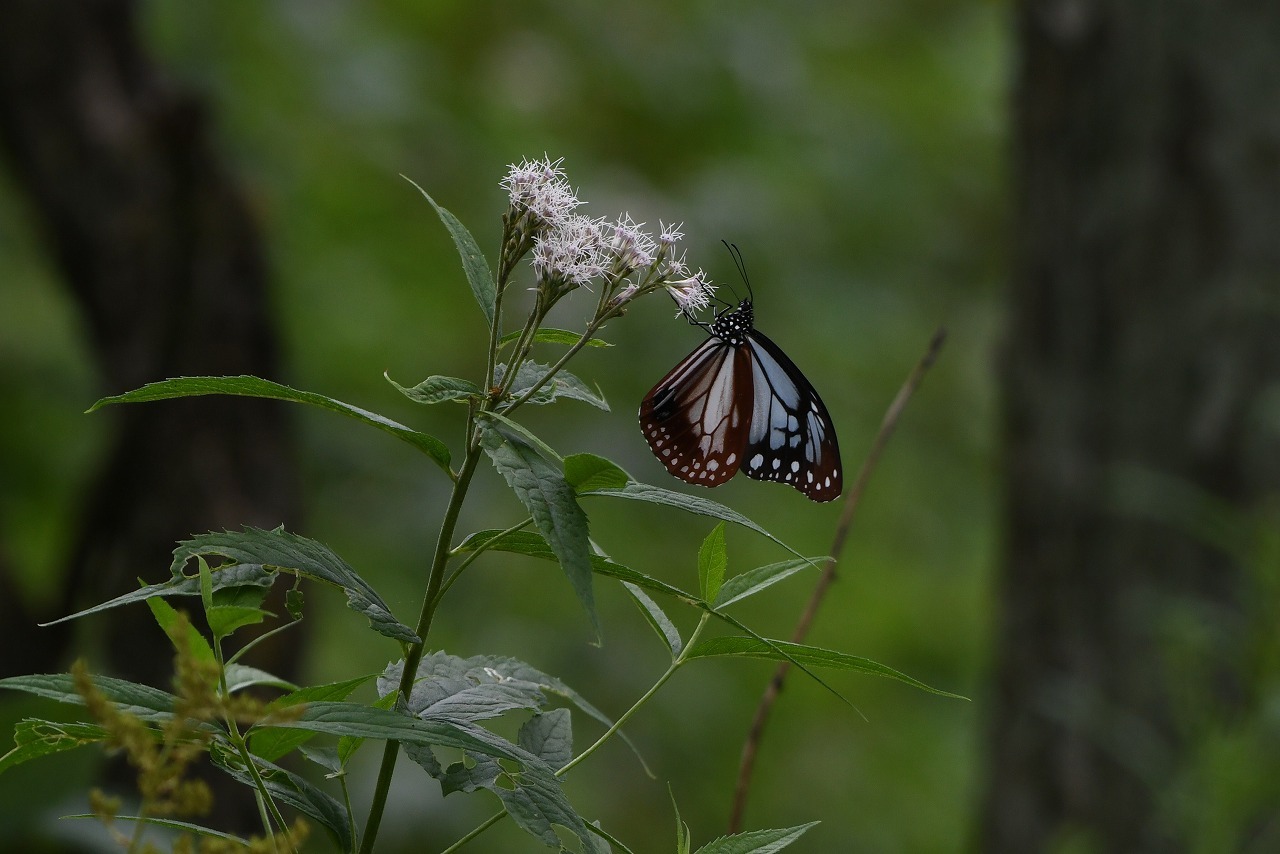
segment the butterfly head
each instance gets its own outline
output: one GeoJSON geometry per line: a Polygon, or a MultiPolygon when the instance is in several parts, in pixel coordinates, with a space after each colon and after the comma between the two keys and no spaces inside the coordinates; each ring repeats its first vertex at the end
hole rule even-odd
{"type": "Polygon", "coordinates": [[[743,299],[736,309],[719,314],[711,324],[709,331],[715,337],[735,347],[739,347],[745,344],[749,332],[754,328],[754,312],[753,305],[750,299],[743,299]]]}

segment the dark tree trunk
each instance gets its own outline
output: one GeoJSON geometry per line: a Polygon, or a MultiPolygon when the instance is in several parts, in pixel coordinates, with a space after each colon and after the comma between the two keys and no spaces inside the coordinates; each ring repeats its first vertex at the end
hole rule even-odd
{"type": "MultiPolygon", "coordinates": [[[[171,86],[149,59],[138,37],[135,4],[126,0],[8,0],[0,4],[0,142],[19,188],[26,192],[53,256],[82,312],[106,395],[173,375],[253,373],[270,377],[279,373],[276,337],[271,325],[264,255],[256,224],[241,192],[216,154],[205,109],[198,99],[171,86]]],[[[208,398],[126,407],[93,416],[118,434],[97,482],[83,500],[82,526],[70,551],[62,614],[136,587],[136,577],[163,580],[175,541],[192,533],[250,524],[269,526],[296,521],[298,510],[292,439],[279,407],[269,402],[208,398]]],[[[146,614],[126,609],[92,621],[97,665],[163,686],[172,670],[146,614]]],[[[35,614],[14,614],[18,604],[7,600],[0,630],[1,663],[6,674],[63,666],[65,632],[34,629],[35,614]]],[[[260,665],[288,673],[297,657],[293,639],[260,665]]]]}
{"type": "MultiPolygon", "coordinates": [[[[1004,353],[1007,519],[989,775],[979,849],[992,852],[1039,852],[1069,841],[1091,851],[1176,851],[1190,848],[1188,822],[1171,797],[1185,783],[1197,727],[1219,709],[1226,718],[1245,715],[1256,698],[1241,665],[1252,609],[1276,606],[1254,600],[1246,559],[1244,527],[1215,541],[1203,506],[1239,523],[1280,490],[1280,447],[1274,415],[1263,408],[1280,377],[1280,4],[1270,0],[1023,0],[1016,7],[1019,60],[1013,109],[1015,244],[1009,339],[1004,353]],[[1185,628],[1203,631],[1211,622],[1218,641],[1195,648],[1185,628]]],[[[1276,801],[1241,817],[1243,822],[1275,833],[1276,801]]]]}

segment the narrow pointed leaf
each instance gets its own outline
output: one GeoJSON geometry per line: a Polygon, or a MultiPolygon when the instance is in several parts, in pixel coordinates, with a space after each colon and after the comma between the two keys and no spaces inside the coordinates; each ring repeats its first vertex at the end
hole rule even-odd
{"type": "Polygon", "coordinates": [[[567,455],[564,459],[565,479],[580,493],[593,490],[625,487],[632,479],[624,470],[608,459],[589,453],[567,455]]]}
{"type": "Polygon", "coordinates": [[[872,660],[823,648],[774,640],[763,641],[753,637],[717,637],[700,641],[687,652],[687,659],[714,657],[740,657],[778,661],[791,660],[811,666],[854,671],[894,679],[926,692],[957,699],[967,699],[959,695],[933,688],[922,682],[872,660]]]}
{"type": "MultiPolygon", "coordinates": [[[[176,698],[170,693],[145,685],[105,676],[92,676],[93,684],[106,698],[116,704],[121,712],[152,722],[168,720],[172,715],[176,698]]],[[[84,700],[76,690],[72,675],[67,673],[53,674],[37,674],[0,678],[0,689],[16,690],[73,705],[84,706],[84,700]]]]}
{"type": "Polygon", "coordinates": [[[189,620],[181,619],[181,614],[162,598],[147,599],[147,604],[157,622],[176,649],[180,649],[183,644],[196,659],[206,664],[216,664],[217,660],[210,643],[189,620]]]}
{"type": "Polygon", "coordinates": [[[275,399],[312,405],[356,419],[391,434],[424,452],[450,476],[450,452],[444,443],[432,436],[415,431],[388,418],[349,404],[318,394],[299,390],[257,377],[244,375],[216,377],[178,377],[148,384],[129,392],[100,399],[87,411],[92,412],[110,404],[144,402],[168,399],[218,394],[275,399]]]}
{"type": "Polygon", "coordinates": [[[253,686],[268,686],[288,691],[296,691],[299,687],[288,681],[260,669],[235,663],[226,664],[224,671],[229,694],[253,686]]]}
{"type": "Polygon", "coordinates": [[[621,498],[668,506],[701,515],[719,519],[747,528],[767,538],[798,557],[803,556],[748,518],[719,503],[703,498],[632,481],[622,488],[595,489],[583,491],[581,495],[621,498]]]}
{"type": "Polygon", "coordinates": [[[107,732],[100,726],[91,723],[55,722],[39,719],[24,719],[14,726],[14,747],[0,758],[0,775],[10,768],[31,760],[103,741],[107,738],[107,732]]]}
{"type": "Polygon", "coordinates": [[[720,522],[704,540],[699,550],[698,563],[698,571],[700,587],[703,599],[708,602],[714,601],[722,585],[727,565],[727,553],[725,541],[724,522],[720,522]]]}
{"type": "Polygon", "coordinates": [[[788,560],[756,568],[731,577],[724,582],[712,604],[717,608],[722,608],[756,594],[802,570],[813,567],[826,559],[822,557],[814,557],[788,560]]]}
{"type": "Polygon", "coordinates": [[[623,586],[636,603],[646,620],[662,640],[667,644],[673,660],[678,657],[683,646],[683,641],[678,630],[658,605],[639,586],[625,581],[623,586]]]}
{"type": "MultiPolygon", "coordinates": [[[[250,749],[255,754],[269,761],[276,761],[314,737],[315,733],[304,730],[269,727],[255,727],[249,738],[250,749]]],[[[269,708],[285,708],[315,702],[344,700],[356,689],[374,678],[374,673],[340,682],[297,689],[274,700],[269,708]]]]}
{"type": "Polygon", "coordinates": [[[601,635],[594,603],[587,517],[578,505],[573,488],[566,482],[561,465],[550,462],[519,434],[509,429],[505,421],[486,419],[482,425],[482,444],[499,472],[528,510],[536,526],[554,553],[588,615],[597,638],[601,635]]]}
{"type": "Polygon", "coordinates": [[[716,839],[699,849],[695,854],[772,854],[787,847],[819,822],[811,822],[804,825],[788,828],[752,831],[716,839]]]}
{"type": "Polygon", "coordinates": [[[447,401],[481,397],[483,393],[475,383],[463,379],[441,376],[432,376],[413,387],[405,387],[396,382],[384,373],[384,378],[409,399],[422,404],[434,404],[447,401]]]}
{"type": "MultiPolygon", "coordinates": [[[[112,820],[117,822],[121,821],[138,822],[225,841],[249,850],[250,842],[243,838],[227,833],[192,823],[173,819],[124,815],[113,815],[112,820]]],[[[86,819],[101,820],[101,816],[91,813],[62,816],[63,819],[86,819]]]]}
{"type": "Polygon", "coordinates": [[[424,189],[411,179],[401,175],[423,195],[435,210],[453,239],[461,259],[468,282],[490,328],[494,322],[496,291],[495,281],[485,258],[473,236],[453,214],[438,204],[424,189]]]}
{"type": "MultiPolygon", "coordinates": [[[[542,327],[536,331],[533,341],[541,343],[550,343],[568,345],[576,344],[581,337],[581,333],[556,328],[542,327]]],[[[517,330],[502,336],[499,342],[499,347],[502,348],[515,341],[521,336],[521,331],[517,330]]],[[[586,346],[595,347],[610,347],[614,345],[594,337],[587,342],[586,346]]]]}
{"type": "Polygon", "coordinates": [[[198,556],[219,555],[237,563],[267,566],[342,588],[347,596],[349,607],[367,617],[375,631],[394,639],[410,643],[418,641],[416,634],[393,616],[388,605],[356,571],[322,543],[287,532],[280,528],[269,531],[247,527],[239,532],[206,533],[181,542],[174,552],[171,572],[178,577],[187,561],[198,556]]]}
{"type": "MultiPolygon", "coordinates": [[[[306,779],[260,757],[250,756],[272,798],[293,808],[320,823],[340,847],[345,847],[352,838],[352,829],[346,809],[339,801],[306,779]]],[[[256,783],[242,756],[227,744],[215,741],[209,754],[213,764],[244,785],[254,787],[256,783]]]]}
{"type": "MultiPolygon", "coordinates": [[[[610,411],[607,403],[598,390],[594,390],[578,377],[562,369],[558,372],[529,399],[528,403],[539,404],[548,404],[560,397],[565,397],[583,401],[606,411],[610,411]]],[[[527,359],[518,369],[510,391],[511,397],[519,397],[540,381],[550,371],[550,366],[527,359]]],[[[501,382],[503,371],[499,370],[494,381],[501,382]]]]}
{"type": "MultiPolygon", "coordinates": [[[[195,576],[179,576],[162,583],[145,586],[97,605],[41,625],[49,626],[83,617],[123,605],[144,601],[152,597],[187,596],[201,596],[200,579],[195,576]]],[[[276,572],[257,565],[238,564],[211,570],[213,591],[228,587],[251,585],[270,587],[276,579],[276,572]]]]}

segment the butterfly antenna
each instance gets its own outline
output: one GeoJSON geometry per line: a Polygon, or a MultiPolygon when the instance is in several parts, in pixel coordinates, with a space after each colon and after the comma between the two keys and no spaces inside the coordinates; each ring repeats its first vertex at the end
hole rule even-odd
{"type": "Polygon", "coordinates": [[[748,291],[750,301],[754,304],[754,296],[745,267],[745,264],[741,252],[737,246],[722,240],[722,242],[730,252],[732,257],[748,291]]]}

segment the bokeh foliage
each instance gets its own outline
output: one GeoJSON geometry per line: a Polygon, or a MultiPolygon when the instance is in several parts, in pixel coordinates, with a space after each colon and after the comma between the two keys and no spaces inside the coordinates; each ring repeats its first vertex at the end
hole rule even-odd
{"type": "MultiPolygon", "coordinates": [[[[437,216],[398,172],[413,178],[464,221],[489,252],[499,229],[504,165],[526,156],[561,155],[591,214],[684,221],[691,261],[723,284],[735,280],[721,237],[744,247],[761,327],[793,356],[822,392],[839,428],[848,470],[862,458],[885,408],[939,322],[952,330],[946,351],[912,404],[866,498],[840,577],[811,641],[878,659],[940,687],[979,698],[991,608],[985,596],[995,537],[993,375],[1003,232],[1003,114],[1007,48],[1002,6],[939,0],[803,4],[388,2],[325,0],[191,4],[145,3],[148,38],[176,81],[207,92],[223,148],[255,203],[272,252],[279,324],[287,344],[289,376],[273,378],[373,408],[452,441],[450,413],[415,407],[381,379],[483,373],[483,324],[437,216]]],[[[956,847],[967,836],[976,790],[980,707],[928,697],[889,682],[835,676],[871,720],[866,724],[810,683],[791,681],[759,762],[748,825],[785,826],[823,819],[804,841],[813,850],[937,851],[956,847]]],[[[52,596],[75,502],[111,429],[108,417],[79,415],[102,389],[80,341],[74,310],[42,250],[22,200],[0,185],[0,392],[10,414],[0,428],[0,526],[29,597],[52,596]]],[[[621,838],[643,838],[670,824],[669,779],[686,821],[708,839],[722,829],[743,732],[770,666],[715,662],[685,674],[628,729],[662,779],[651,783],[620,748],[574,771],[569,794],[586,815],[599,814],[621,838]]],[[[307,531],[349,559],[401,613],[412,613],[448,483],[404,447],[310,412],[296,418],[304,443],[307,531]]],[[[571,682],[606,712],[624,708],[664,664],[634,608],[613,590],[601,596],[602,650],[567,589],[531,597],[536,565],[492,558],[461,581],[433,640],[458,655],[511,652],[571,682]]],[[[535,428],[562,452],[603,452],[652,483],[666,477],[645,447],[632,413],[645,391],[699,340],[666,304],[651,299],[603,333],[617,347],[584,353],[574,372],[599,384],[615,408],[611,414],[565,404],[531,416],[535,428]]],[[[593,506],[593,533],[620,561],[689,585],[704,528],[655,507],[593,506]]],[[[827,548],[839,507],[811,505],[794,491],[737,478],[714,494],[809,554],[827,548]]],[[[441,803],[423,775],[403,774],[383,841],[449,840],[486,816],[478,804],[441,803]]],[[[365,633],[334,598],[308,658],[314,682],[379,669],[393,650],[350,640],[365,633]]],[[[463,530],[497,526],[516,506],[489,472],[462,519],[463,530]]],[[[730,532],[730,572],[786,557],[766,539],[730,532]]],[[[743,618],[785,636],[808,591],[804,574],[788,584],[793,609],[744,610],[743,618]]],[[[486,843],[523,845],[509,828],[486,843]]],[[[0,824],[28,810],[15,796],[0,824]]],[[[573,298],[554,325],[572,327],[573,298]]]]}

